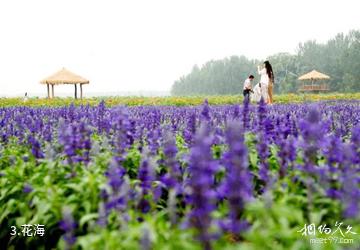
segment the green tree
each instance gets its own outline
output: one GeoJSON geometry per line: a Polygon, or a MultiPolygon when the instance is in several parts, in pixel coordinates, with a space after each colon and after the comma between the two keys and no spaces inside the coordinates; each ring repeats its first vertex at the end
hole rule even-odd
{"type": "MultiPolygon", "coordinates": [[[[331,78],[329,81],[331,90],[341,92],[360,91],[360,30],[352,30],[347,35],[340,33],[323,44],[318,43],[314,40],[299,43],[296,54],[284,53],[278,53],[268,57],[273,67],[275,78],[274,93],[281,93],[296,92],[299,87],[299,81],[296,79],[301,75],[315,69],[329,75],[331,78]]],[[[229,58],[225,58],[221,60],[211,60],[200,67],[195,65],[189,75],[183,76],[173,84],[171,91],[172,95],[216,95],[237,94],[241,93],[243,81],[251,74],[255,75],[255,82],[259,81],[255,67],[261,62],[257,60],[251,60],[243,56],[232,56],[229,58]]]]}

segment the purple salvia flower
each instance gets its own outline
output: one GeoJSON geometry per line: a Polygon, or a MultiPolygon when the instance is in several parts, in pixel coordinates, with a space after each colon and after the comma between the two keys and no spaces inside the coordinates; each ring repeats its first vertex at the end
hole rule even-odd
{"type": "Polygon", "coordinates": [[[248,153],[247,148],[244,143],[244,132],[239,123],[230,123],[226,131],[226,140],[229,146],[229,150],[224,155],[224,161],[227,171],[226,178],[222,188],[222,196],[226,198],[229,205],[229,212],[228,217],[222,224],[225,230],[237,235],[246,228],[247,223],[241,217],[244,210],[245,203],[251,199],[253,195],[252,178],[248,168],[248,153]]]}
{"type": "Polygon", "coordinates": [[[138,178],[140,181],[140,186],[145,194],[149,193],[151,191],[152,183],[155,179],[153,166],[151,160],[147,154],[146,151],[143,155],[143,156],[139,169],[138,174],[138,178]]]}
{"type": "Polygon", "coordinates": [[[123,177],[125,176],[126,172],[124,168],[120,165],[116,158],[113,158],[111,162],[108,170],[105,174],[106,175],[108,179],[108,183],[111,188],[115,191],[119,191],[123,183],[123,177]]]}
{"type": "Polygon", "coordinates": [[[257,130],[259,131],[264,130],[264,126],[265,120],[267,116],[267,111],[266,104],[263,98],[261,98],[258,104],[258,117],[257,130]]]}
{"type": "Polygon", "coordinates": [[[348,168],[345,172],[343,178],[342,182],[343,186],[342,197],[345,208],[344,211],[344,216],[348,218],[357,218],[359,214],[360,204],[360,190],[359,185],[360,183],[358,178],[357,177],[356,171],[357,170],[348,168]]]}
{"type": "Polygon", "coordinates": [[[233,118],[234,120],[239,119],[240,115],[240,106],[238,105],[234,105],[233,108],[234,109],[233,112],[233,118]]]}
{"type": "Polygon", "coordinates": [[[150,151],[153,155],[156,155],[158,150],[160,147],[160,145],[161,131],[159,127],[156,127],[156,128],[149,130],[147,135],[147,139],[148,147],[150,151]]]}
{"type": "Polygon", "coordinates": [[[211,214],[215,207],[216,194],[213,189],[214,175],[218,167],[212,156],[212,152],[211,147],[213,139],[211,136],[208,136],[209,130],[207,126],[203,124],[196,136],[194,145],[191,149],[189,163],[189,177],[186,189],[189,204],[193,207],[188,216],[188,224],[197,230],[197,237],[202,244],[204,249],[211,249],[211,241],[213,236],[209,231],[212,224],[212,218],[211,214]]]}
{"type": "Polygon", "coordinates": [[[127,109],[123,107],[121,107],[116,109],[116,112],[113,114],[117,116],[116,117],[112,126],[113,134],[114,132],[113,138],[114,138],[113,142],[112,142],[114,146],[115,154],[122,158],[124,158],[126,149],[127,149],[131,146],[133,141],[132,134],[132,124],[130,120],[129,119],[129,115],[127,109]]]}
{"type": "Polygon", "coordinates": [[[327,141],[329,140],[325,137],[328,132],[328,128],[325,124],[321,122],[321,115],[317,110],[315,106],[311,106],[308,114],[306,119],[300,120],[299,124],[299,128],[301,133],[301,139],[299,140],[299,144],[303,151],[304,165],[304,169],[310,173],[315,173],[316,171],[315,167],[317,163],[318,156],[321,148],[326,148],[328,144],[327,141]]]}
{"type": "Polygon", "coordinates": [[[279,147],[278,158],[280,162],[280,167],[279,174],[280,178],[284,178],[287,174],[289,167],[292,166],[296,158],[296,151],[295,140],[293,136],[289,136],[285,139],[280,138],[279,147]]]}
{"type": "Polygon", "coordinates": [[[63,151],[65,154],[67,158],[67,163],[72,164],[76,155],[76,135],[73,134],[76,133],[76,132],[71,124],[69,125],[64,121],[60,121],[58,136],[59,136],[58,140],[61,146],[62,145],[63,147],[63,151]]]}
{"type": "Polygon", "coordinates": [[[258,153],[260,163],[259,166],[259,175],[260,179],[264,182],[265,186],[268,184],[270,172],[269,174],[269,164],[268,160],[270,155],[270,153],[268,145],[268,138],[265,132],[264,131],[260,131],[257,136],[258,140],[258,142],[256,146],[258,153]]]}
{"type": "Polygon", "coordinates": [[[353,128],[351,134],[351,141],[353,149],[355,153],[355,158],[353,163],[356,164],[360,164],[360,124],[359,124],[353,128]]]}
{"type": "Polygon", "coordinates": [[[214,138],[213,143],[214,145],[218,145],[223,143],[224,132],[223,129],[217,126],[215,129],[214,134],[214,138]]]}
{"type": "Polygon", "coordinates": [[[338,190],[334,188],[328,188],[326,191],[326,195],[331,198],[334,199],[340,199],[341,197],[341,192],[338,190]]]}
{"type": "Polygon", "coordinates": [[[44,158],[44,153],[42,152],[40,143],[34,136],[30,135],[29,134],[28,141],[31,146],[31,149],[32,153],[36,159],[44,158]]]}
{"type": "Polygon", "coordinates": [[[163,177],[163,181],[168,189],[174,189],[178,192],[181,192],[182,175],[182,171],[180,167],[180,164],[176,158],[176,157],[178,150],[176,145],[175,136],[174,134],[169,131],[164,134],[163,140],[164,162],[163,164],[167,167],[168,171],[168,173],[163,177]]]}
{"type": "Polygon", "coordinates": [[[243,102],[243,118],[242,116],[243,126],[244,130],[248,130],[249,129],[250,119],[250,100],[247,98],[245,98],[243,102]]]}
{"type": "Polygon", "coordinates": [[[150,211],[151,207],[151,205],[147,197],[148,195],[152,193],[152,185],[154,180],[155,182],[155,172],[153,160],[150,156],[150,155],[147,148],[144,148],[144,152],[143,153],[142,158],[138,172],[138,178],[140,182],[141,193],[141,197],[139,202],[138,204],[138,208],[142,213],[146,213],[150,211]]]}
{"type": "Polygon", "coordinates": [[[329,167],[329,171],[333,173],[336,172],[336,168],[342,163],[345,157],[343,150],[342,152],[343,147],[343,143],[341,139],[341,138],[334,134],[329,136],[329,140],[330,142],[328,146],[328,147],[323,150],[323,153],[327,161],[329,167]]]}
{"type": "Polygon", "coordinates": [[[107,125],[105,121],[105,117],[107,109],[106,108],[105,102],[103,99],[99,104],[96,109],[96,120],[98,131],[100,134],[105,131],[107,130],[107,125]]]}
{"type": "Polygon", "coordinates": [[[344,143],[342,149],[343,154],[344,152],[344,159],[341,163],[341,166],[337,172],[337,174],[339,177],[339,182],[341,185],[341,191],[340,189],[341,194],[340,198],[344,207],[343,213],[346,218],[357,218],[360,214],[359,215],[360,203],[360,190],[359,186],[360,182],[360,178],[358,176],[359,171],[356,162],[354,165],[354,161],[357,153],[354,149],[353,144],[348,143],[344,143]]]}
{"type": "Polygon", "coordinates": [[[33,191],[33,189],[31,185],[26,183],[23,188],[23,192],[25,193],[29,193],[33,191]]]}
{"type": "Polygon", "coordinates": [[[71,249],[74,244],[76,243],[75,230],[77,226],[76,222],[75,222],[70,209],[68,208],[64,208],[62,212],[62,220],[59,222],[59,226],[65,233],[63,237],[66,243],[66,249],[71,249]]]}
{"type": "Polygon", "coordinates": [[[207,99],[205,99],[203,105],[202,104],[201,116],[201,120],[204,121],[210,122],[211,118],[210,113],[210,109],[209,104],[207,99]]]}
{"type": "Polygon", "coordinates": [[[108,171],[105,174],[108,180],[108,184],[110,188],[109,192],[108,190],[102,189],[100,195],[105,203],[99,207],[99,212],[100,216],[98,222],[101,225],[106,225],[107,217],[112,210],[114,210],[121,213],[122,218],[125,218],[127,215],[126,211],[127,211],[129,199],[130,190],[130,186],[128,178],[125,170],[120,163],[116,157],[111,160],[108,171]]]}
{"type": "Polygon", "coordinates": [[[192,113],[187,120],[186,127],[183,132],[183,135],[185,140],[188,145],[191,145],[193,142],[193,137],[195,136],[196,130],[196,114],[194,113],[192,113]]]}
{"type": "Polygon", "coordinates": [[[63,147],[63,151],[67,158],[67,162],[71,165],[78,162],[83,162],[88,163],[90,159],[89,158],[91,147],[91,131],[85,123],[84,121],[80,121],[79,123],[75,121],[73,123],[67,124],[61,120],[59,128],[59,142],[63,147]]]}
{"type": "Polygon", "coordinates": [[[52,125],[48,122],[45,126],[45,127],[42,133],[43,135],[44,140],[48,142],[51,142],[52,140],[52,125]]]}
{"type": "Polygon", "coordinates": [[[271,144],[275,139],[275,135],[274,126],[272,120],[274,120],[268,117],[266,117],[264,121],[264,127],[265,135],[266,133],[268,140],[269,138],[269,144],[271,144]]]}
{"type": "Polygon", "coordinates": [[[88,126],[87,126],[83,120],[78,124],[77,134],[78,133],[80,134],[79,143],[78,141],[79,146],[78,146],[81,151],[81,156],[82,162],[83,160],[85,164],[89,163],[90,159],[91,141],[91,136],[92,132],[88,126]]]}

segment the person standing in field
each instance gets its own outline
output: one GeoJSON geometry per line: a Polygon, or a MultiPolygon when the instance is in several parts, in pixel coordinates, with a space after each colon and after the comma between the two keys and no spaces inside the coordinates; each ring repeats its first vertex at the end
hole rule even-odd
{"type": "Polygon", "coordinates": [[[253,92],[252,89],[252,82],[254,78],[254,77],[255,76],[251,75],[245,80],[243,90],[243,94],[244,98],[248,98],[250,97],[250,93],[253,92]]]}
{"type": "Polygon", "coordinates": [[[28,98],[27,91],[24,96],[23,101],[24,103],[28,101],[28,98]]]}
{"type": "Polygon", "coordinates": [[[262,97],[265,99],[263,100],[269,104],[272,104],[273,102],[273,91],[274,75],[271,64],[270,65],[269,61],[265,61],[261,70],[259,65],[258,68],[258,72],[261,77],[260,80],[261,89],[262,97]]]}

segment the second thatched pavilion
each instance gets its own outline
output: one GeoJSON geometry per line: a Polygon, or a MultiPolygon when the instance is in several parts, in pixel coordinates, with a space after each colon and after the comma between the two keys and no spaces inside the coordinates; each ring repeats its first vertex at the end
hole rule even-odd
{"type": "Polygon", "coordinates": [[[76,100],[77,98],[77,84],[79,84],[80,88],[80,98],[84,97],[83,96],[82,85],[87,84],[89,84],[89,80],[86,79],[64,68],[61,69],[61,70],[39,82],[42,84],[46,84],[47,86],[47,97],[49,98],[53,98],[54,96],[54,85],[67,84],[74,84],[75,88],[75,91],[74,96],[76,100]],[[50,85],[51,87],[51,96],[50,93],[50,85]]]}
{"type": "Polygon", "coordinates": [[[303,83],[301,87],[300,86],[299,91],[304,92],[318,92],[329,91],[329,87],[327,83],[321,81],[328,80],[331,78],[328,75],[321,73],[315,70],[312,71],[303,75],[298,78],[299,81],[300,79],[303,83]]]}

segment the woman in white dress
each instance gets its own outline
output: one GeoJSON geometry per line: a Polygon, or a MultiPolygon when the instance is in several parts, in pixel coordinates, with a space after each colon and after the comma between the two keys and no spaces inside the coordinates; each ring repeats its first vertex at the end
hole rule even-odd
{"type": "Polygon", "coordinates": [[[271,104],[273,103],[273,93],[274,75],[273,70],[271,65],[269,61],[265,61],[264,63],[264,67],[268,76],[268,96],[269,98],[268,103],[271,104]]]}
{"type": "Polygon", "coordinates": [[[264,61],[264,66],[261,70],[259,65],[258,68],[258,72],[260,76],[260,81],[254,88],[254,93],[252,96],[252,100],[257,102],[260,101],[261,97],[263,98],[265,102],[271,104],[272,102],[272,84],[274,77],[274,76],[271,65],[270,65],[269,61],[264,61]]]}

